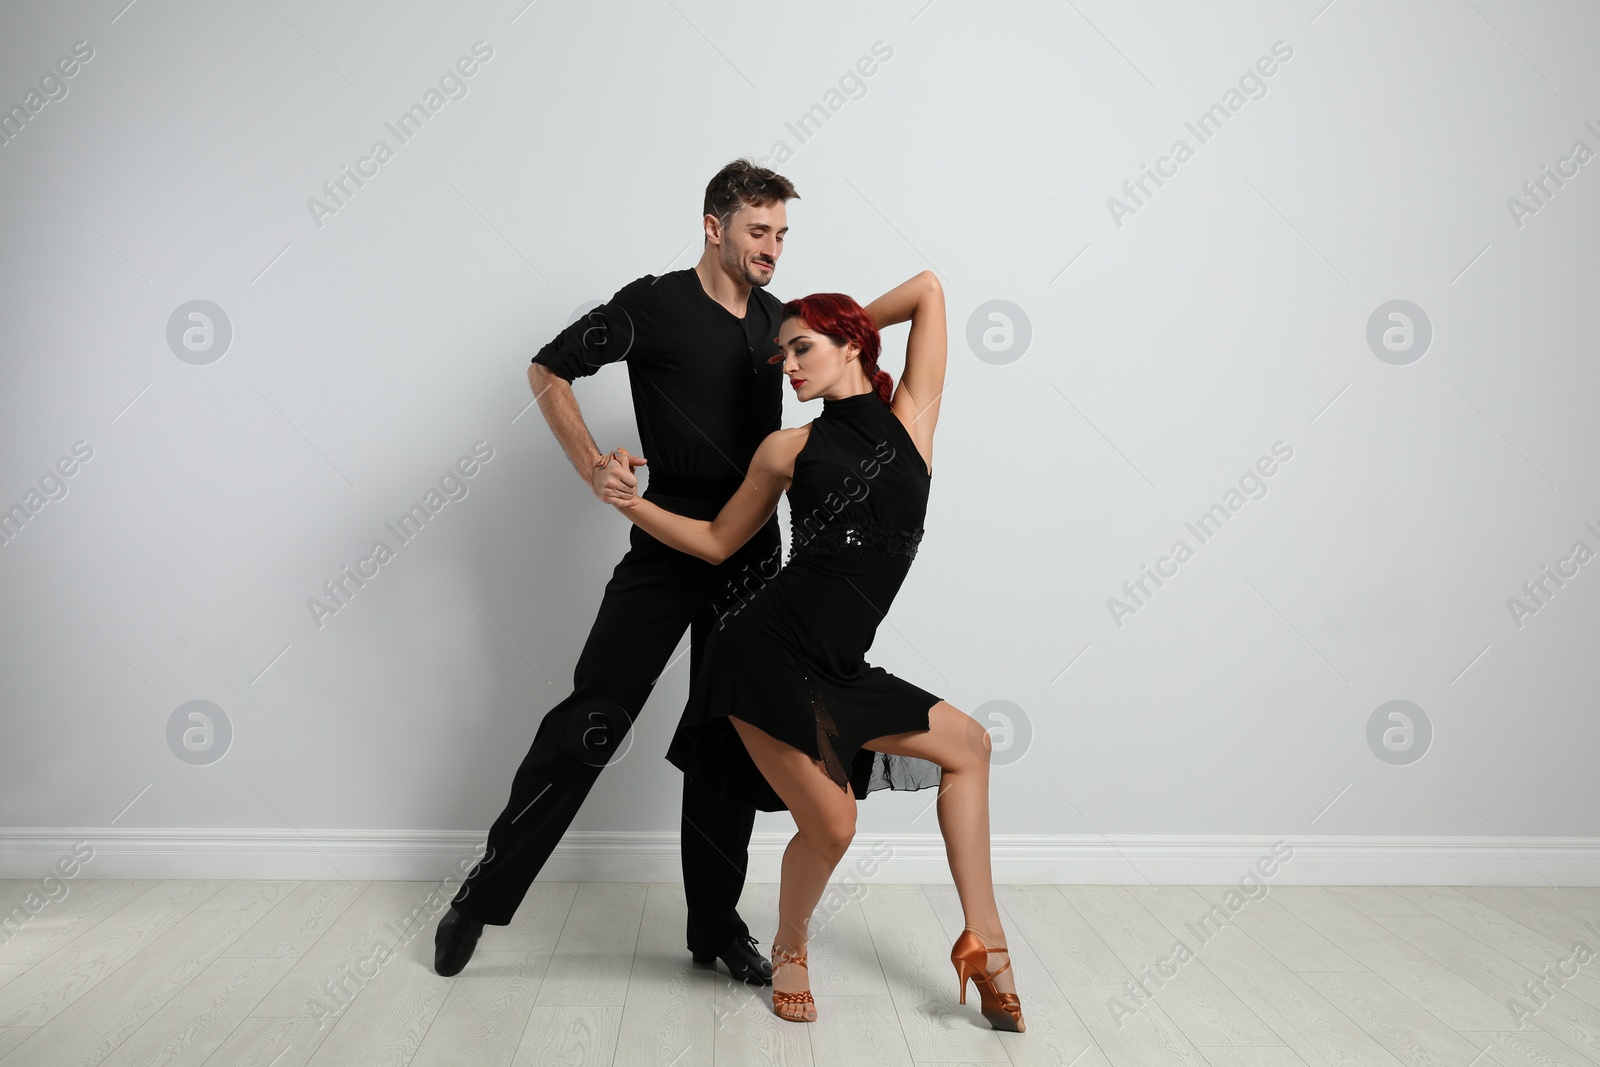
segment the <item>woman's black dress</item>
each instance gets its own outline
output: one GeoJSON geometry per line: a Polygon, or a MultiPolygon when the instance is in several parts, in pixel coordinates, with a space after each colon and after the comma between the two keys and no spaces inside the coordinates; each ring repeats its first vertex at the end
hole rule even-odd
{"type": "Polygon", "coordinates": [[[885,735],[929,729],[928,712],[941,698],[865,661],[864,656],[907,573],[922,535],[931,476],[905,426],[874,391],[838,399],[826,398],[798,455],[788,496],[791,509],[790,550],[787,565],[753,590],[725,604],[706,641],[684,714],[666,756],[683,771],[721,782],[718,793],[735,795],[768,812],[787,807],[761,775],[726,715],[734,715],[822,762],[833,781],[862,798],[876,788],[917,789],[939,785],[940,767],[930,761],[873,752],[862,743],[885,735]]]}

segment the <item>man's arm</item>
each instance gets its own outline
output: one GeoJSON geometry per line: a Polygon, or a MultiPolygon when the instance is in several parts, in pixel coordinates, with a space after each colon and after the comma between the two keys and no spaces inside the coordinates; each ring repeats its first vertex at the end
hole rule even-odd
{"type": "Polygon", "coordinates": [[[528,370],[529,383],[545,419],[569,459],[598,498],[608,489],[623,496],[631,495],[638,485],[633,469],[647,461],[644,457],[604,461],[583,419],[570,385],[575,379],[596,373],[601,366],[626,359],[635,348],[637,325],[648,316],[649,301],[655,294],[652,276],[646,275],[618,291],[611,300],[597,307],[564,328],[534,356],[528,370]]]}
{"type": "Polygon", "coordinates": [[[609,490],[615,495],[629,496],[636,490],[637,480],[631,469],[646,462],[642,457],[634,457],[634,463],[625,464],[615,459],[601,465],[604,455],[599,451],[582,416],[570,382],[542,364],[532,362],[528,369],[528,379],[543,416],[570,461],[598,498],[609,490]]]}

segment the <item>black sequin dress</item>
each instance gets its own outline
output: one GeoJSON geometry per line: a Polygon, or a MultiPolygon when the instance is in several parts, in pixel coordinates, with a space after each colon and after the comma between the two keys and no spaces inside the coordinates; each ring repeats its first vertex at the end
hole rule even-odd
{"type": "Polygon", "coordinates": [[[753,575],[722,599],[691,685],[689,700],[666,756],[683,771],[720,781],[720,788],[769,812],[786,808],[759,772],[727,716],[734,715],[821,761],[832,780],[862,798],[875,789],[920,789],[939,785],[940,767],[930,761],[873,752],[862,743],[885,735],[928,729],[928,712],[942,698],[865,661],[864,657],[907,574],[922,536],[931,476],[906,428],[874,391],[838,399],[826,398],[796,459],[788,498],[791,509],[790,550],[786,565],[771,576],[753,575]]]}

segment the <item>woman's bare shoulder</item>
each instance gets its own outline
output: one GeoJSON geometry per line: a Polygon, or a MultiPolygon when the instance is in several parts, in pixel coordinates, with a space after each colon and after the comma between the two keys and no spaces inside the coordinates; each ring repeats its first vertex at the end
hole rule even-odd
{"type": "Polygon", "coordinates": [[[764,440],[760,450],[764,455],[765,464],[770,469],[787,476],[792,475],[795,460],[809,437],[811,426],[809,422],[801,426],[781,429],[773,432],[764,440]]]}
{"type": "Polygon", "coordinates": [[[780,429],[769,435],[768,440],[777,451],[790,453],[797,452],[805,443],[809,436],[812,424],[808,422],[799,426],[780,429]]]}

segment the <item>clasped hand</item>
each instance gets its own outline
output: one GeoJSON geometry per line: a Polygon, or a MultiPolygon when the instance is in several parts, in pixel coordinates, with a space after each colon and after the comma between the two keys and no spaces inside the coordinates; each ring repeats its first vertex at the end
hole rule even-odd
{"type": "Polygon", "coordinates": [[[645,458],[631,455],[626,449],[616,448],[611,454],[606,466],[597,470],[592,485],[599,499],[622,510],[632,508],[641,498],[637,494],[637,477],[633,472],[648,462],[645,458]]]}

